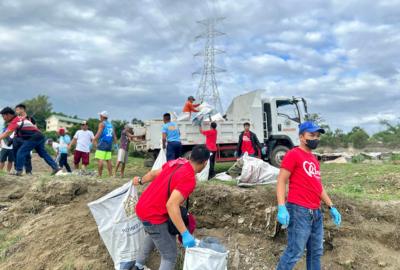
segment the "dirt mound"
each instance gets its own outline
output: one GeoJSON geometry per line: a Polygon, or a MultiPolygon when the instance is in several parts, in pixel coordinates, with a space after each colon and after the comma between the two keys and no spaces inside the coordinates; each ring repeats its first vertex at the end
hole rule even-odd
{"type": "MultiPolygon", "coordinates": [[[[40,269],[114,269],[110,256],[99,235],[98,230],[87,204],[121,186],[126,180],[103,179],[99,180],[75,177],[64,177],[60,178],[44,176],[15,178],[10,176],[0,176],[0,249],[6,256],[5,262],[0,262],[0,269],[14,270],[19,269],[33,270],[40,269]]],[[[239,265],[240,269],[275,269],[279,259],[286,247],[286,238],[285,231],[275,227],[276,196],[274,188],[259,187],[246,189],[219,184],[199,184],[190,200],[190,211],[196,218],[198,226],[194,236],[199,239],[206,237],[217,237],[230,251],[228,269],[235,269],[239,265]],[[268,235],[277,230],[278,234],[273,238],[268,235]]],[[[339,229],[334,227],[328,210],[323,207],[325,227],[325,253],[322,258],[324,269],[341,269],[345,268],[362,269],[397,269],[400,264],[399,239],[398,227],[399,221],[399,204],[389,203],[370,204],[366,206],[356,204],[351,200],[332,196],[342,214],[343,224],[339,229]]],[[[158,252],[153,252],[147,264],[152,270],[158,269],[160,258],[158,252]]],[[[182,269],[184,250],[181,244],[176,269],[182,269]]],[[[295,267],[305,269],[305,256],[295,267]]]]}

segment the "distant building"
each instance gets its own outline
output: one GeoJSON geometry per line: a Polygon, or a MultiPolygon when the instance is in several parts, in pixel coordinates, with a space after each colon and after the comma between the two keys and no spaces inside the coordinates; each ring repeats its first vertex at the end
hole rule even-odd
{"type": "Polygon", "coordinates": [[[82,120],[83,119],[78,119],[67,117],[56,115],[51,115],[50,117],[46,119],[46,131],[57,131],[62,128],[67,130],[69,128],[76,124],[79,124],[82,120]]]}

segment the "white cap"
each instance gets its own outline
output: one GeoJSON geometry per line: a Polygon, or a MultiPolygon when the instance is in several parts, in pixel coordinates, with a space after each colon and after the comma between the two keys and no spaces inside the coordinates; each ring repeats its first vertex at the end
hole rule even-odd
{"type": "Polygon", "coordinates": [[[106,111],[102,111],[101,113],[97,113],[100,115],[106,118],[110,117],[109,116],[108,112],[106,111]]]}

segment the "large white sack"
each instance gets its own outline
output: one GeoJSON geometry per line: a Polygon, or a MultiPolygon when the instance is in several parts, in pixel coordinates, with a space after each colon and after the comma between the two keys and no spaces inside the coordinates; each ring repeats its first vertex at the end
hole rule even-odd
{"type": "Polygon", "coordinates": [[[176,122],[177,121],[189,121],[190,119],[190,113],[188,112],[182,112],[178,114],[176,122]]]}
{"type": "Polygon", "coordinates": [[[160,169],[167,161],[165,150],[161,148],[159,152],[158,156],[151,170],[152,171],[160,169]]]}
{"type": "Polygon", "coordinates": [[[228,181],[233,181],[233,180],[232,176],[229,175],[225,172],[221,172],[223,173],[220,173],[214,176],[213,179],[213,180],[228,181]]]}
{"type": "Polygon", "coordinates": [[[238,182],[238,186],[249,186],[256,185],[275,184],[277,181],[279,173],[279,169],[274,167],[260,159],[254,157],[250,157],[246,152],[244,156],[237,161],[237,165],[242,168],[241,175],[237,178],[238,182]]]}
{"type": "Polygon", "coordinates": [[[210,105],[206,102],[204,101],[199,107],[198,105],[198,109],[202,110],[200,112],[200,113],[205,116],[206,115],[210,114],[214,111],[214,107],[210,105]]]}
{"type": "Polygon", "coordinates": [[[175,111],[168,111],[168,113],[169,113],[171,117],[170,121],[173,122],[177,120],[178,116],[175,111]]]}
{"type": "Polygon", "coordinates": [[[200,241],[196,240],[196,246],[190,248],[186,248],[186,250],[183,270],[223,270],[227,270],[227,266],[228,256],[229,250],[225,253],[220,253],[211,249],[205,248],[201,248],[197,246],[200,241]]]}
{"type": "Polygon", "coordinates": [[[207,181],[209,176],[210,162],[210,160],[208,160],[206,167],[199,173],[196,174],[196,178],[201,181],[207,181]]]}
{"type": "MultiPolygon", "coordinates": [[[[225,120],[221,114],[222,113],[218,113],[214,115],[212,117],[211,115],[211,120],[213,121],[217,121],[217,122],[221,121],[225,121],[225,120]]],[[[202,120],[205,121],[210,121],[210,118],[206,118],[208,119],[202,120]]]]}
{"type": "Polygon", "coordinates": [[[98,226],[99,232],[114,262],[114,266],[116,270],[129,269],[134,265],[145,238],[145,234],[143,226],[136,214],[135,209],[138,200],[137,189],[130,181],[128,183],[95,201],[88,204],[89,207],[98,226]]]}

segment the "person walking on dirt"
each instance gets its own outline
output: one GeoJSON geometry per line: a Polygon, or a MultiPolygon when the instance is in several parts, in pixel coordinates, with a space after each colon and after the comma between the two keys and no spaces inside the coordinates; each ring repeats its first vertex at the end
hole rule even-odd
{"type": "Polygon", "coordinates": [[[173,123],[170,121],[171,117],[169,113],[165,113],[163,117],[163,120],[165,124],[162,128],[162,138],[163,150],[166,149],[166,155],[167,161],[169,161],[181,157],[182,149],[182,143],[181,143],[179,127],[177,124],[173,123]],[[166,143],[168,143],[167,145],[166,147],[166,143]]]}
{"type": "MultiPolygon", "coordinates": [[[[18,116],[26,118],[28,120],[37,128],[37,126],[36,122],[34,118],[27,115],[26,112],[26,106],[23,104],[18,104],[15,111],[18,116]]],[[[19,148],[26,142],[20,136],[15,135],[14,139],[13,140],[13,147],[14,155],[16,158],[19,148]]],[[[31,162],[32,157],[32,153],[31,153],[26,157],[26,161],[24,165],[26,173],[27,175],[32,174],[32,160],[31,162]]],[[[14,166],[16,171],[16,161],[14,166]]]]}
{"type": "Polygon", "coordinates": [[[22,176],[23,165],[25,164],[26,158],[34,148],[39,156],[44,159],[47,164],[53,169],[52,175],[56,174],[58,171],[62,170],[55,162],[45,149],[45,137],[42,132],[38,129],[27,119],[16,115],[13,109],[7,107],[0,111],[4,121],[10,123],[7,129],[4,133],[0,135],[0,140],[2,140],[8,136],[15,132],[15,136],[19,136],[25,141],[18,151],[16,158],[16,172],[12,175],[22,176]]]}
{"type": "Polygon", "coordinates": [[[152,171],[148,173],[143,177],[135,177],[131,180],[133,185],[142,185],[147,183],[151,183],[140,197],[136,206],[136,212],[146,231],[148,233],[136,261],[136,265],[131,269],[136,270],[142,269],[154,247],[156,247],[161,254],[161,264],[159,269],[166,270],[173,270],[177,256],[177,246],[176,235],[171,234],[169,229],[168,218],[172,221],[182,237],[182,242],[185,248],[195,246],[195,240],[185,225],[181,215],[180,204],[193,192],[196,185],[196,180],[195,175],[200,172],[206,167],[210,154],[209,150],[203,145],[196,145],[193,149],[189,160],[183,159],[172,160],[163,165],[159,170],[152,171]],[[170,188],[170,196],[168,196],[168,188],[170,188]]]}
{"type": "Polygon", "coordinates": [[[59,147],[60,157],[59,166],[62,168],[64,165],[68,172],[71,172],[71,169],[68,163],[68,156],[70,156],[70,151],[69,144],[72,142],[68,134],[67,136],[65,129],[60,129],[58,133],[60,134],[60,143],[59,147]]]}
{"type": "Polygon", "coordinates": [[[191,113],[194,112],[200,112],[201,110],[194,109],[197,107],[201,105],[201,103],[197,104],[193,104],[193,103],[195,100],[193,96],[189,96],[188,99],[188,100],[184,106],[183,111],[184,112],[189,112],[189,120],[191,117],[191,113]]]}
{"type": "Polygon", "coordinates": [[[246,122],[245,124],[244,122],[244,130],[239,136],[239,142],[237,148],[237,149],[234,154],[235,158],[236,157],[240,156],[241,157],[247,152],[249,156],[254,157],[258,155],[258,151],[257,146],[261,149],[263,155],[266,155],[266,152],[262,145],[259,141],[255,133],[251,132],[250,129],[250,123],[246,122]]]}
{"type": "MultiPolygon", "coordinates": [[[[217,123],[213,122],[210,125],[210,130],[203,131],[202,128],[200,120],[196,123],[199,125],[199,132],[205,136],[206,136],[206,146],[210,151],[210,160],[209,158],[210,164],[209,175],[208,179],[212,179],[215,175],[214,168],[217,148],[216,144],[217,140],[217,133],[218,133],[216,129],[217,127],[217,123]]],[[[210,121],[212,121],[211,117],[210,116],[210,121]]]]}
{"type": "Polygon", "coordinates": [[[328,206],[333,217],[334,224],[340,227],[341,220],[341,216],[324,189],[321,183],[320,169],[319,162],[311,151],[317,148],[321,134],[325,133],[324,129],[320,128],[316,122],[308,121],[301,125],[299,131],[300,146],[287,152],[283,159],[281,166],[277,184],[278,214],[277,219],[284,227],[288,229],[287,233],[288,243],[287,248],[281,258],[277,269],[293,269],[294,265],[302,258],[304,250],[307,246],[307,253],[306,257],[307,269],[321,269],[321,257],[323,254],[323,222],[322,213],[320,209],[321,203],[321,199],[328,206]],[[289,179],[289,190],[287,200],[286,199],[286,184],[289,179]]]}
{"type": "Polygon", "coordinates": [[[114,151],[118,151],[117,139],[116,137],[114,128],[111,122],[108,121],[109,115],[107,111],[102,111],[104,112],[99,113],[101,122],[98,127],[98,131],[91,143],[95,143],[98,139],[97,151],[96,149],[95,158],[99,159],[98,166],[98,171],[99,177],[102,177],[102,174],[104,161],[106,161],[109,174],[110,178],[112,175],[112,167],[111,158],[112,142],[115,141],[114,147],[114,151]]]}
{"type": "MultiPolygon", "coordinates": [[[[8,146],[4,140],[1,140],[0,146],[1,150],[0,155],[0,171],[3,171],[5,164],[6,161],[8,161],[7,166],[7,172],[10,172],[15,161],[15,157],[12,145],[8,146]]],[[[14,136],[13,132],[10,136],[10,137],[12,140],[14,136]]],[[[8,129],[6,128],[1,132],[3,133],[8,129]]]]}
{"type": "Polygon", "coordinates": [[[54,161],[56,161],[57,165],[58,163],[59,165],[60,161],[59,144],[55,142],[54,143],[52,139],[48,139],[45,143],[52,147],[56,154],[55,159],[54,157],[54,161]]]}
{"type": "Polygon", "coordinates": [[[121,178],[124,177],[124,172],[125,166],[128,162],[129,152],[130,140],[135,141],[141,141],[139,140],[134,139],[138,137],[143,137],[143,135],[136,135],[130,134],[130,132],[132,128],[130,124],[125,124],[125,129],[121,132],[120,143],[118,151],[118,154],[117,163],[115,167],[114,173],[114,177],[117,177],[117,171],[119,167],[119,166],[122,162],[121,169],[121,175],[120,173],[121,178]]]}
{"type": "MultiPolygon", "coordinates": [[[[79,124],[81,125],[81,130],[78,130],[75,134],[72,141],[71,142],[68,147],[68,152],[72,151],[71,150],[72,145],[77,144],[74,154],[74,170],[77,170],[79,168],[79,164],[82,158],[82,170],[86,170],[87,169],[87,165],[89,165],[90,159],[90,150],[93,144],[92,141],[94,139],[94,135],[92,131],[88,130],[88,125],[87,121],[83,121],[79,124]]],[[[97,143],[95,145],[97,148],[97,143]]]]}

